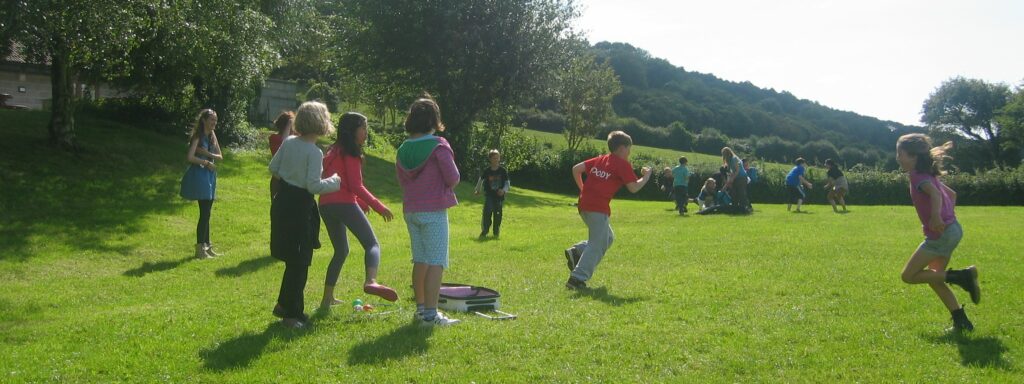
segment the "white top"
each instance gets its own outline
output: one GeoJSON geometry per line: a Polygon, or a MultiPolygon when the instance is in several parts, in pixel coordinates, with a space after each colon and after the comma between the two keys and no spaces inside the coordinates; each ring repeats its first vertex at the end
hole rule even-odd
{"type": "Polygon", "coordinates": [[[323,152],[313,143],[302,140],[297,136],[292,136],[285,140],[276,154],[271,161],[269,167],[270,172],[290,184],[305,189],[313,194],[331,193],[340,190],[341,180],[337,174],[325,179],[320,178],[322,171],[323,152]]]}

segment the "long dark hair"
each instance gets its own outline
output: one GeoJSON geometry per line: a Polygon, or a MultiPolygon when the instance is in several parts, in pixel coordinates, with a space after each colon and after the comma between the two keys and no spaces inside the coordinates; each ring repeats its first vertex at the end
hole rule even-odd
{"type": "Polygon", "coordinates": [[[337,128],[337,137],[334,145],[343,151],[347,155],[361,158],[363,154],[362,146],[356,143],[355,136],[357,131],[362,127],[367,126],[367,118],[362,114],[355,112],[346,112],[340,117],[337,128]]]}
{"type": "Polygon", "coordinates": [[[207,108],[208,109],[203,109],[197,114],[196,121],[190,134],[189,140],[190,144],[193,141],[198,139],[201,135],[206,135],[205,128],[205,123],[209,118],[217,115],[215,111],[211,109],[207,108]]]}

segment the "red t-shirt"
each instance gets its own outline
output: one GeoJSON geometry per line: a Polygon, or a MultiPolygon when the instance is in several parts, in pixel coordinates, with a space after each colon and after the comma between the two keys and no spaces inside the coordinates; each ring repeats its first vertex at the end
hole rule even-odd
{"type": "Polygon", "coordinates": [[[610,215],[610,201],[621,186],[638,181],[638,177],[634,174],[631,164],[626,160],[612,154],[607,154],[584,161],[585,168],[583,188],[578,201],[578,209],[582,211],[598,212],[610,215]]]}
{"type": "Polygon", "coordinates": [[[272,157],[273,157],[281,146],[284,140],[283,136],[277,133],[275,133],[269,136],[269,145],[272,157]]]}

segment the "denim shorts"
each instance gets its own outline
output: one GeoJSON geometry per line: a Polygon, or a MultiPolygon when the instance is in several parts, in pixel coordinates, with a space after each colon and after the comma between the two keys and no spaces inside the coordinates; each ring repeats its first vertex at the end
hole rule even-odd
{"type": "Polygon", "coordinates": [[[410,236],[412,252],[412,262],[435,266],[441,266],[446,269],[448,268],[449,238],[449,228],[447,210],[439,210],[441,211],[404,213],[404,217],[410,236]]]}
{"type": "Polygon", "coordinates": [[[945,230],[938,239],[925,239],[920,245],[918,250],[922,250],[945,257],[950,257],[962,238],[963,234],[962,228],[958,222],[954,222],[946,226],[945,230]]]}

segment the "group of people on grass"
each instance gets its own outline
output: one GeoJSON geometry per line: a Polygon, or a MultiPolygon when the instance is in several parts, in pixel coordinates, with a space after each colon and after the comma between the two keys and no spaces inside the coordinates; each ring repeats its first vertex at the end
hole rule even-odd
{"type": "MultiPolygon", "coordinates": [[[[367,117],[351,111],[342,115],[337,126],[337,137],[325,156],[316,143],[319,138],[335,131],[325,104],[306,101],[293,113],[282,114],[274,123],[279,132],[271,136],[271,256],[286,262],[274,313],[288,327],[303,328],[310,322],[304,310],[303,294],[314,249],[319,248],[318,233],[322,217],[335,252],[328,267],[321,309],[342,303],[334,297],[334,287],[348,253],[347,230],[352,232],[364,248],[365,272],[363,291],[390,301],[398,300],[397,291],[376,281],[381,249],[365,214],[372,209],[390,222],[395,215],[362,184],[363,147],[367,138],[367,117]],[[313,195],[320,195],[319,206],[313,195]]],[[[448,267],[449,234],[447,209],[458,204],[453,190],[461,178],[448,142],[434,133],[444,131],[438,105],[428,94],[412,103],[404,123],[408,136],[396,152],[395,169],[402,190],[403,214],[411,244],[413,268],[412,283],[417,309],[412,319],[423,326],[445,326],[460,323],[436,309],[444,270],[448,267]]],[[[976,267],[945,270],[963,234],[954,212],[956,193],[939,180],[942,160],[951,143],[933,148],[925,135],[913,134],[900,137],[897,143],[897,162],[909,174],[911,196],[926,238],[907,262],[900,277],[908,284],[928,283],[951,313],[954,330],[974,329],[948,284],[966,289],[975,305],[981,300],[976,267]]],[[[564,249],[569,275],[564,286],[572,290],[584,290],[616,237],[610,224],[612,196],[623,186],[635,194],[653,177],[651,167],[642,167],[642,175],[637,178],[629,161],[632,145],[631,136],[616,130],[607,137],[609,153],[574,164],[570,173],[580,191],[577,211],[588,231],[587,238],[564,249]]],[[[191,164],[182,181],[181,196],[198,202],[200,210],[195,256],[202,259],[218,256],[209,240],[210,213],[215,195],[217,162],[223,158],[215,133],[217,119],[215,111],[203,109],[191,134],[187,159],[191,164]]],[[[744,163],[728,146],[722,150],[723,170],[706,182],[696,200],[706,209],[727,199],[747,213],[751,207],[746,192],[748,182],[757,180],[756,168],[744,163]]],[[[499,237],[503,203],[510,185],[507,171],[500,164],[500,153],[496,149],[488,153],[489,164],[482,171],[473,193],[485,192],[481,238],[493,228],[494,237],[499,237]]],[[[672,189],[680,215],[686,213],[687,159],[681,156],[678,167],[672,169],[672,189]]],[[[803,176],[805,162],[799,158],[785,180],[799,211],[805,198],[802,186],[813,187],[803,176]]],[[[829,160],[829,200],[835,210],[837,201],[845,209],[846,179],[833,161],[829,160]]]]}

